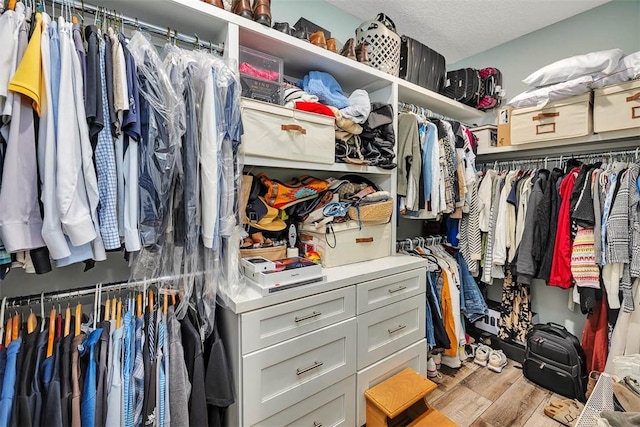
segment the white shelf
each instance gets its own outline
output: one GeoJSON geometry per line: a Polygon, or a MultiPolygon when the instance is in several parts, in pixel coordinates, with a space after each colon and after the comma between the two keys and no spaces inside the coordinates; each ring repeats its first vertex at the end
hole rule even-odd
{"type": "Polygon", "coordinates": [[[498,160],[524,159],[528,157],[539,156],[543,155],[547,156],[559,154],[574,154],[594,152],[600,152],[609,150],[634,149],[640,145],[640,129],[631,129],[594,134],[584,137],[514,145],[503,147],[491,147],[478,149],[479,162],[487,159],[498,160]],[[567,153],[570,149],[571,153],[567,153]]]}
{"type": "Polygon", "coordinates": [[[397,170],[387,170],[379,167],[363,166],[342,163],[326,164],[301,162],[279,159],[275,159],[251,156],[245,156],[243,164],[246,166],[255,166],[271,168],[298,169],[320,171],[348,173],[371,174],[388,175],[395,174],[397,170]]]}
{"type": "Polygon", "coordinates": [[[399,78],[395,78],[398,88],[398,100],[402,102],[409,103],[426,108],[440,114],[471,124],[478,122],[478,124],[485,115],[485,113],[442,95],[399,78]]]}
{"type": "Polygon", "coordinates": [[[426,265],[426,261],[419,258],[405,255],[394,255],[389,257],[331,268],[323,268],[323,273],[326,277],[325,281],[278,292],[268,296],[262,296],[257,290],[247,285],[238,295],[228,298],[230,309],[237,314],[320,293],[395,274],[412,269],[416,269],[426,265]]]}
{"type": "MultiPolygon", "coordinates": [[[[230,23],[239,26],[239,44],[251,48],[282,58],[285,63],[285,74],[299,79],[312,70],[324,71],[334,75],[346,93],[361,88],[371,92],[397,84],[400,101],[422,106],[440,114],[469,123],[479,123],[485,113],[472,108],[439,94],[355,61],[236,15],[200,0],[87,0],[87,2],[105,7],[109,10],[116,10],[130,17],[139,17],[145,21],[189,35],[197,34],[200,40],[218,43],[226,41],[230,23]]],[[[236,49],[235,45],[226,48],[236,49]]]]}

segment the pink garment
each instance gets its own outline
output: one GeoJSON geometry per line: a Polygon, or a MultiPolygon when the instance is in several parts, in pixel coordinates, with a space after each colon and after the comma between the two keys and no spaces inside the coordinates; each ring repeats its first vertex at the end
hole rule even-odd
{"type": "Polygon", "coordinates": [[[277,72],[264,69],[257,68],[246,62],[242,62],[239,66],[239,71],[244,74],[255,77],[271,81],[278,81],[280,76],[277,72]]]}

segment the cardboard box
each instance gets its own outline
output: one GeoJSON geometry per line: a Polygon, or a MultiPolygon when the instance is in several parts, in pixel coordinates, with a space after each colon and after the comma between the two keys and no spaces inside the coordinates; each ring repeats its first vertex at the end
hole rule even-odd
{"type": "Polygon", "coordinates": [[[498,110],[497,121],[497,146],[511,146],[511,119],[512,107],[503,107],[498,110]]]}

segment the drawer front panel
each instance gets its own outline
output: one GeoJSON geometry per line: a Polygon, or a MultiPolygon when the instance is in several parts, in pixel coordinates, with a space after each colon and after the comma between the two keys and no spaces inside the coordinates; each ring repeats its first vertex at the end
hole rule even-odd
{"type": "Polygon", "coordinates": [[[346,379],[335,384],[308,398],[254,425],[256,426],[267,427],[279,426],[288,427],[300,426],[345,427],[355,426],[355,412],[356,398],[355,394],[356,384],[356,376],[352,375],[346,379]]]}
{"type": "Polygon", "coordinates": [[[586,136],[592,133],[593,129],[591,106],[589,95],[584,95],[567,100],[551,102],[541,109],[532,108],[514,109],[511,116],[511,141],[512,145],[586,136]]]}
{"type": "Polygon", "coordinates": [[[296,161],[334,164],[335,140],[334,121],[331,117],[292,110],[285,107],[243,99],[242,117],[244,132],[242,139],[241,149],[247,155],[296,161]]]}
{"type": "Polygon", "coordinates": [[[640,81],[632,81],[618,85],[614,85],[600,90],[595,90],[594,103],[594,132],[602,132],[636,128],[640,128],[640,81]]]}
{"type": "Polygon", "coordinates": [[[426,269],[419,269],[362,283],[357,285],[357,313],[361,314],[407,298],[421,293],[424,294],[426,289],[426,269]]]}
{"type": "Polygon", "coordinates": [[[243,314],[242,318],[242,353],[246,354],[321,328],[355,316],[355,287],[351,286],[325,293],[308,297],[243,314]]]}
{"type": "Polygon", "coordinates": [[[244,421],[249,425],[264,419],[294,404],[355,373],[356,345],[356,318],[348,320],[304,335],[253,353],[243,357],[244,421]]]}
{"type": "Polygon", "coordinates": [[[408,367],[425,376],[426,372],[427,355],[426,350],[427,346],[426,341],[424,339],[358,372],[357,376],[356,409],[356,425],[361,426],[366,423],[366,399],[364,393],[365,391],[390,377],[408,367]]]}
{"type": "Polygon", "coordinates": [[[362,369],[371,364],[399,350],[424,338],[426,329],[425,306],[426,302],[424,293],[358,316],[358,369],[362,369]]]}

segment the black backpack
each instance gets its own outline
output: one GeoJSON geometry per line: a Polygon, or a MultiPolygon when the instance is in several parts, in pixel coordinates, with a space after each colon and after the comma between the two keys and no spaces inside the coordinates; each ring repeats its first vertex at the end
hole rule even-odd
{"type": "Polygon", "coordinates": [[[533,382],[551,391],[567,397],[585,401],[585,395],[587,380],[584,352],[577,337],[567,331],[563,326],[553,323],[534,325],[527,335],[527,343],[523,365],[523,375],[533,382]]]}

